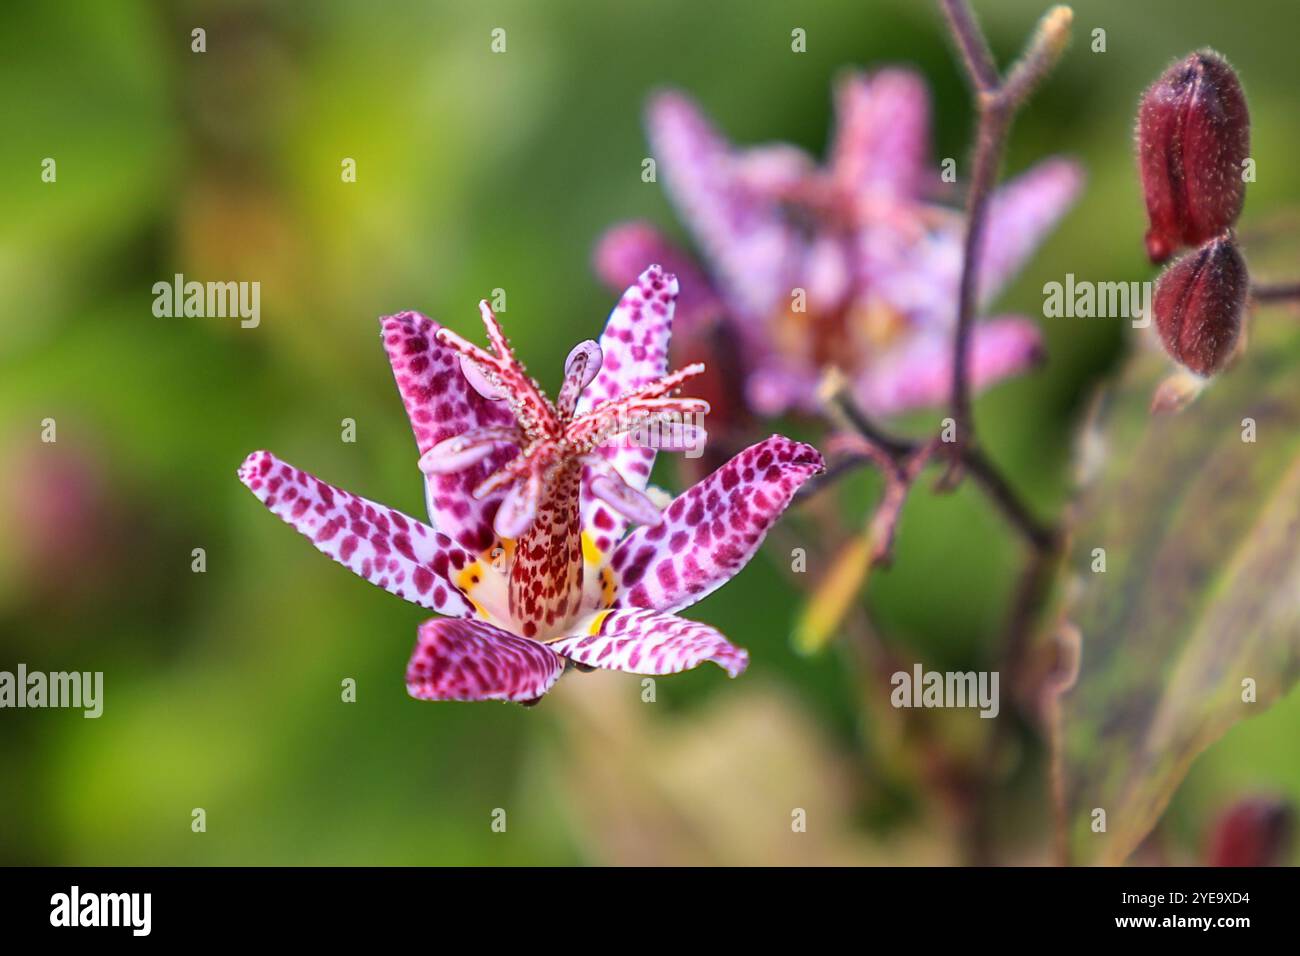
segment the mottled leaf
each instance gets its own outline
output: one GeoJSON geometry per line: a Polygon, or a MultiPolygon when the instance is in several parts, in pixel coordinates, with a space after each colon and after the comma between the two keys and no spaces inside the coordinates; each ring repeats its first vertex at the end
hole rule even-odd
{"type": "Polygon", "coordinates": [[[1058,701],[1056,748],[1069,845],[1075,862],[1122,863],[1151,831],[1195,757],[1238,721],[1259,713],[1293,686],[1300,668],[1300,331],[1291,316],[1273,310],[1257,315],[1248,352],[1180,413],[1152,416],[1147,409],[1159,382],[1170,370],[1166,359],[1150,350],[1138,357],[1101,409],[1088,439],[1095,474],[1087,486],[1074,524],[1069,570],[1077,575],[1064,614],[1082,639],[1078,676],[1058,701]],[[1254,681],[1256,702],[1242,700],[1246,681],[1254,681]],[[1105,832],[1095,832],[1096,810],[1105,810],[1105,832]],[[1095,571],[1096,549],[1104,549],[1105,572],[1095,571]],[[1244,440],[1249,418],[1255,422],[1255,442],[1244,440]]]}

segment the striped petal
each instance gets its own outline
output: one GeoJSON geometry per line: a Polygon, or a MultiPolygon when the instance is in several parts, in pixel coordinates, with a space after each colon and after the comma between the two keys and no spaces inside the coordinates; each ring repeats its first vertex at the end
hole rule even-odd
{"type": "Polygon", "coordinates": [[[275,458],[270,452],[259,451],[249,455],[237,473],[241,481],[276,515],[310,539],[317,549],[361,577],[403,599],[446,615],[473,614],[473,607],[453,582],[458,574],[475,563],[473,557],[449,537],[408,516],[328,484],[275,458]]]}
{"type": "Polygon", "coordinates": [[[647,124],[651,143],[671,198],[721,283],[723,292],[742,320],[763,321],[798,283],[791,280],[791,270],[797,268],[801,243],[795,230],[787,223],[778,204],[755,192],[740,176],[736,152],[712,126],[688,97],[671,91],[654,97],[648,107],[647,124]]]}
{"type": "Polygon", "coordinates": [[[420,625],[416,646],[409,662],[406,677],[407,690],[412,697],[423,700],[448,701],[504,700],[525,703],[534,702],[548,691],[563,672],[564,660],[545,645],[507,632],[484,622],[452,619],[433,619],[420,625]]]}
{"type": "Polygon", "coordinates": [[[650,608],[666,612],[676,611],[703,598],[736,574],[752,557],[770,527],[785,509],[797,489],[810,477],[824,469],[823,457],[812,447],[777,435],[746,449],[721,468],[673,500],[656,526],[638,528],[616,547],[610,563],[615,606],[650,608]]]}
{"type": "MultiPolygon", "coordinates": [[[[435,340],[438,324],[418,313],[408,312],[382,318],[381,323],[384,345],[422,457],[440,443],[468,431],[487,428],[515,429],[514,417],[505,403],[488,400],[472,387],[461,370],[459,356],[435,340]]],[[[435,527],[475,553],[490,552],[498,543],[492,527],[504,490],[474,500],[471,491],[518,453],[510,445],[499,445],[483,458],[460,471],[445,473],[433,471],[424,474],[429,518],[435,527]]]]}
{"type": "Polygon", "coordinates": [[[583,665],[646,675],[667,675],[691,669],[707,661],[714,662],[734,678],[744,671],[748,664],[748,652],[728,642],[719,631],[707,625],[657,611],[640,609],[613,609],[599,611],[576,623],[571,635],[547,645],[554,651],[583,665]]]}

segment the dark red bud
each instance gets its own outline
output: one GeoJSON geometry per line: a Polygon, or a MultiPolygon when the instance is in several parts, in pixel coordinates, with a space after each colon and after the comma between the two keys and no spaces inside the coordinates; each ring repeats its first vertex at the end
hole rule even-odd
{"type": "Polygon", "coordinates": [[[1249,156],[1249,117],[1245,98],[1235,72],[1219,54],[1209,50],[1196,52],[1170,67],[1142,96],[1138,122],[1139,162],[1150,226],[1145,239],[1151,261],[1161,263],[1182,246],[1197,246],[1234,225],[1244,201],[1243,161],[1249,156]]]}
{"type": "Polygon", "coordinates": [[[1211,832],[1206,861],[1213,866],[1275,866],[1285,863],[1294,826],[1294,816],[1289,805],[1280,800],[1264,797],[1242,799],[1226,809],[1217,820],[1211,832]]]}
{"type": "Polygon", "coordinates": [[[1231,355],[1239,335],[1249,282],[1246,266],[1230,234],[1224,234],[1175,261],[1162,274],[1156,284],[1153,307],[1156,326],[1164,346],[1173,358],[1198,375],[1209,376],[1221,369],[1231,355]]]}

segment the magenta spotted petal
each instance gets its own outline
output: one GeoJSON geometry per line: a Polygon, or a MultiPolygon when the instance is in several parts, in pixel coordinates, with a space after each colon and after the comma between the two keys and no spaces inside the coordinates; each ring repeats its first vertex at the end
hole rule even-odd
{"type": "MultiPolygon", "coordinates": [[[[438,325],[419,313],[408,312],[382,318],[381,327],[384,344],[421,456],[441,442],[470,430],[493,426],[513,428],[514,418],[500,402],[489,401],[471,387],[460,370],[459,356],[435,341],[438,325]]],[[[435,526],[474,552],[490,550],[496,541],[492,526],[504,492],[498,491],[476,499],[471,492],[485,479],[514,456],[514,450],[500,446],[476,465],[455,472],[425,475],[428,515],[435,526]]]]}
{"type": "Polygon", "coordinates": [[[543,697],[564,671],[564,660],[548,646],[513,634],[481,621],[445,619],[427,621],[419,627],[417,644],[408,665],[406,683],[411,696],[421,700],[444,701],[502,700],[526,703],[543,697]]]}
{"type": "Polygon", "coordinates": [[[630,609],[601,610],[581,623],[580,632],[549,645],[557,653],[584,665],[643,675],[668,675],[691,669],[705,662],[714,662],[734,678],[744,671],[748,664],[748,653],[727,641],[720,632],[708,625],[652,610],[630,609]]]}
{"type": "Polygon", "coordinates": [[[405,600],[450,616],[469,613],[472,609],[451,579],[455,573],[473,562],[473,557],[448,537],[417,520],[369,500],[355,496],[283,462],[267,451],[251,453],[239,470],[239,479],[276,515],[310,539],[316,548],[359,576],[405,600]]]}
{"type": "Polygon", "coordinates": [[[722,308],[722,303],[703,272],[688,253],[671,242],[650,224],[643,222],[629,222],[611,228],[602,238],[594,254],[594,267],[598,275],[610,288],[621,289],[634,282],[647,262],[659,262],[667,273],[674,274],[678,280],[679,290],[675,311],[674,326],[679,333],[693,330],[696,326],[717,316],[722,308]]]}
{"type": "MultiPolygon", "coordinates": [[[[600,372],[582,395],[576,409],[581,413],[590,412],[595,406],[662,378],[668,372],[668,351],[678,287],[676,276],[646,273],[627,289],[608,319],[599,343],[603,358],[600,372]]],[[[603,478],[605,482],[637,492],[645,488],[656,457],[656,449],[632,443],[625,436],[596,450],[617,474],[605,477],[599,468],[588,467],[583,502],[583,526],[594,530],[590,544],[604,557],[627,527],[627,519],[605,496],[592,493],[591,481],[603,478]]]]}
{"type": "Polygon", "coordinates": [[[929,96],[924,82],[915,72],[899,69],[884,69],[871,76],[855,72],[846,76],[835,88],[836,125],[829,163],[833,175],[846,192],[860,202],[911,201],[928,187],[929,137],[929,96]]]}
{"type": "Polygon", "coordinates": [[[638,528],[618,545],[610,564],[619,588],[614,605],[675,611],[698,601],[726,582],[750,560],[768,531],[805,481],[824,467],[822,456],[812,447],[777,435],[742,452],[722,467],[675,499],[664,512],[661,524],[638,528]]]}
{"type": "Polygon", "coordinates": [[[248,457],[238,476],[268,508],[353,572],[406,600],[453,617],[424,623],[407,674],[408,692],[419,699],[536,701],[558,680],[566,660],[638,673],[668,674],[712,660],[734,676],[744,669],[748,656],[712,628],[666,614],[698,599],[741,570],[800,484],[821,468],[821,457],[807,446],[776,437],[746,451],[660,513],[644,489],[657,449],[677,451],[706,436],[699,423],[709,404],[677,393],[704,370],[697,364],[668,373],[667,356],[678,285],[676,278],[653,265],[623,294],[600,339],[580,343],[569,355],[555,403],[548,399],[517,359],[490,307],[479,305],[490,347],[483,348],[413,312],[383,319],[384,342],[414,433],[434,527],[324,482],[261,451],[248,457]],[[642,526],[624,538],[629,522],[642,526]]]}

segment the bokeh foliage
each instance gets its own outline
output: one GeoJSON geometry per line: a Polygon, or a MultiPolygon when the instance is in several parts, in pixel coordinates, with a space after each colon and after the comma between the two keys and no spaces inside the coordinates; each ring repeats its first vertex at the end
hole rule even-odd
{"type": "MultiPolygon", "coordinates": [[[[464,332],[475,331],[475,302],[496,287],[507,289],[509,333],[533,371],[552,386],[571,343],[596,333],[614,298],[589,271],[591,244],[610,222],[642,216],[681,234],[658,186],[641,183],[641,108],[647,91],[666,84],[687,88],[738,141],[788,140],[819,151],[828,131],[830,81],[843,66],[910,62],[933,84],[936,157],[964,157],[971,120],[967,94],[933,9],[926,2],[514,3],[94,3],[6,4],[0,14],[0,181],[0,275],[5,291],[0,337],[0,518],[0,668],[104,670],[106,715],[95,722],[74,712],[0,711],[0,861],[64,863],[529,863],[624,859],[591,833],[599,814],[580,799],[619,800],[611,786],[586,789],[578,768],[599,757],[575,747],[584,677],[571,677],[539,708],[423,704],[407,699],[400,681],[421,612],[351,578],[266,514],[233,477],[245,453],[262,447],[347,488],[418,515],[423,506],[411,439],[377,337],[376,316],[415,307],[464,332]],[[242,330],[234,319],[155,319],[150,286],[174,275],[262,282],[262,325],[242,330]],[[58,446],[40,444],[39,422],[58,420],[58,446]],[[507,28],[508,53],[490,54],[489,30],[507,28]],[[190,808],[207,809],[208,833],[190,833],[190,808]],[[792,27],[808,30],[808,54],[790,53],[792,27]],[[208,53],[190,53],[190,29],[206,28],[208,53]],[[506,836],[488,828],[494,807],[510,812],[506,836]],[[340,183],[342,157],[357,159],[358,183],[340,183]],[[340,703],[342,678],[358,680],[358,703],[340,703]],[[208,572],[191,573],[191,548],[207,549],[208,572]],[[39,181],[45,156],[57,158],[58,183],[39,181]],[[342,418],[358,422],[358,442],[339,442],[342,418]]],[[[1242,224],[1248,239],[1300,200],[1290,163],[1300,146],[1293,96],[1299,76],[1288,0],[1252,0],[1230,17],[1218,0],[1078,3],[1075,45],[1015,127],[1009,172],[1057,150],[1080,156],[1090,173],[1086,196],[999,306],[1040,316],[1042,283],[1055,279],[1142,280],[1152,276],[1141,254],[1142,212],[1129,140],[1136,95],[1174,56],[1211,41],[1239,68],[1251,103],[1258,174],[1242,224]],[[1107,30],[1107,53],[1089,52],[1094,27],[1107,30]]],[[[772,764],[773,776],[796,767],[811,806],[833,807],[863,858],[936,863],[956,854],[903,839],[936,811],[915,794],[879,801],[894,773],[877,750],[843,657],[800,658],[787,641],[800,597],[768,556],[696,610],[752,652],[753,667],[735,684],[709,669],[658,683],[658,702],[637,712],[652,726],[596,739],[630,763],[668,758],[646,743],[743,693],[790,708],[806,760],[772,764]],[[848,783],[817,770],[822,752],[849,761],[848,783]]],[[[865,600],[898,653],[937,669],[990,666],[1019,550],[971,488],[954,496],[912,495],[891,571],[874,575],[865,600]]],[[[1042,509],[1057,509],[1068,495],[1072,435],[1096,384],[1115,367],[1129,332],[1112,320],[1046,320],[1047,367],[982,398],[977,413],[990,451],[1042,509]]],[[[1275,788],[1300,801],[1299,703],[1293,695],[1263,717],[1239,726],[1197,764],[1168,816],[1169,853],[1194,856],[1211,813],[1241,792],[1275,788]]],[[[1001,837],[1031,858],[1046,833],[1041,753],[1025,752],[1002,797],[1001,837]]],[[[1044,4],[1003,0],[977,3],[1000,58],[1012,55],[1044,4]]],[[[725,720],[699,718],[698,769],[736,745],[725,720]]],[[[852,483],[866,505],[877,485],[865,476],[852,483]]],[[[716,812],[751,799],[741,785],[716,812]]],[[[713,859],[738,860],[722,840],[713,859]]]]}

